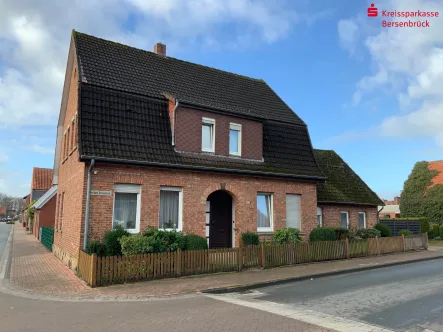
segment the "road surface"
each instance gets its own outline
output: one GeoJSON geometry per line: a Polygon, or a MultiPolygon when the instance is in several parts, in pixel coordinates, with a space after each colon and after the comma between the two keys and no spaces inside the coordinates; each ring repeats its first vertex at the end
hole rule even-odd
{"type": "Polygon", "coordinates": [[[0,260],[2,256],[7,242],[10,231],[12,226],[11,224],[7,224],[4,222],[0,222],[0,260]]]}
{"type": "Polygon", "coordinates": [[[389,331],[409,331],[413,332],[424,331],[443,331],[443,260],[439,259],[431,261],[398,266],[311,280],[278,286],[263,288],[241,294],[224,295],[219,298],[228,302],[272,312],[276,310],[285,313],[297,313],[300,317],[305,314],[309,316],[306,321],[318,321],[321,326],[329,326],[334,322],[352,325],[354,321],[372,326],[377,325],[389,331]]]}

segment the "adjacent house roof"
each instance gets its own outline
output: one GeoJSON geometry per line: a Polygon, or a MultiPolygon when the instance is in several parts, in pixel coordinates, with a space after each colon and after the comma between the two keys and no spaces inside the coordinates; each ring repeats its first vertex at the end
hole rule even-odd
{"type": "Polygon", "coordinates": [[[40,209],[47,203],[56,195],[57,191],[57,185],[52,186],[47,192],[34,203],[31,207],[37,210],[40,209]]]}
{"type": "Polygon", "coordinates": [[[33,170],[32,181],[31,190],[47,190],[52,187],[53,173],[53,169],[44,168],[40,168],[34,167],[33,170]]]}
{"type": "Polygon", "coordinates": [[[80,77],[79,148],[81,160],[95,159],[100,161],[129,163],[248,174],[260,174],[302,178],[322,182],[324,178],[315,160],[307,127],[303,122],[273,91],[265,82],[156,54],[79,33],[73,32],[80,77]],[[173,94],[179,101],[240,116],[249,116],[263,123],[263,161],[254,161],[228,157],[214,156],[209,154],[176,152],[172,144],[168,103],[164,93],[173,94]]]}
{"type": "Polygon", "coordinates": [[[317,198],[319,203],[340,203],[374,205],[379,205],[384,206],[385,204],[347,164],[343,160],[337,153],[331,150],[319,150],[315,149],[314,153],[320,168],[323,173],[327,178],[326,182],[317,184],[317,198]]]}
{"type": "Polygon", "coordinates": [[[305,124],[263,80],[251,78],[204,66],[109,41],[73,31],[73,35],[79,64],[81,81],[92,85],[164,99],[164,92],[176,97],[179,101],[188,103],[232,112],[237,114],[297,124],[305,124]]]}
{"type": "Polygon", "coordinates": [[[439,173],[438,174],[434,176],[435,177],[431,180],[432,184],[426,189],[428,189],[432,187],[437,184],[443,184],[443,160],[437,160],[439,161],[434,161],[428,162],[428,169],[432,171],[436,171],[439,173]]]}
{"type": "Polygon", "coordinates": [[[400,214],[400,209],[399,205],[387,205],[385,206],[379,206],[379,211],[382,207],[382,211],[381,209],[380,213],[393,213],[400,214]]]}

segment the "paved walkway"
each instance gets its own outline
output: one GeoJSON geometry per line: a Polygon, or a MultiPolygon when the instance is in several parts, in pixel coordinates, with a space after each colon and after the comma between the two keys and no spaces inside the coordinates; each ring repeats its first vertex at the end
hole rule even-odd
{"type": "Polygon", "coordinates": [[[158,297],[188,293],[224,287],[240,286],[283,279],[364,268],[389,264],[439,257],[443,257],[443,248],[433,247],[426,251],[422,251],[392,255],[301,265],[263,270],[259,269],[249,270],[239,273],[230,273],[151,281],[91,289],[49,251],[32,235],[27,234],[22,226],[16,224],[14,228],[10,285],[16,290],[35,295],[57,297],[65,299],[88,300],[143,300],[154,297],[158,297]]]}

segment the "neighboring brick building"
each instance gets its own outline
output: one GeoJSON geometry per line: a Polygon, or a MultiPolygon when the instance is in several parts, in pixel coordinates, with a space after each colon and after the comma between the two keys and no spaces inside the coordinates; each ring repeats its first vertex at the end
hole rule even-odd
{"type": "Polygon", "coordinates": [[[50,189],[31,206],[35,210],[34,214],[33,233],[36,238],[40,239],[40,231],[41,227],[52,228],[54,227],[55,219],[56,204],[56,200],[57,186],[55,185],[50,189]]]}
{"type": "Polygon", "coordinates": [[[6,206],[0,206],[0,218],[3,218],[7,216],[7,210],[6,206]]]}
{"type": "Polygon", "coordinates": [[[53,175],[53,169],[33,167],[33,171],[32,176],[30,196],[29,198],[31,202],[41,197],[52,187],[53,175]]]}
{"type": "Polygon", "coordinates": [[[327,178],[326,182],[317,185],[317,193],[318,205],[317,212],[318,224],[325,226],[340,226],[352,229],[366,228],[373,227],[378,221],[378,206],[384,204],[380,199],[366,184],[334,151],[324,150],[314,150],[317,162],[322,172],[327,178]]]}
{"type": "MultiPolygon", "coordinates": [[[[53,182],[58,185],[54,243],[53,252],[73,269],[77,265],[78,250],[84,247],[84,235],[89,239],[102,238],[104,232],[120,224],[134,234],[150,226],[166,229],[175,229],[207,237],[210,248],[231,247],[239,244],[241,233],[251,230],[266,238],[279,228],[297,227],[306,235],[317,225],[317,184],[325,182],[325,177],[317,165],[306,124],[283,102],[263,80],[254,79],[167,57],[165,45],[157,44],[154,53],[133,48],[73,31],[71,41],[58,126],[53,182]]],[[[368,207],[368,219],[372,210],[368,207]]]]}

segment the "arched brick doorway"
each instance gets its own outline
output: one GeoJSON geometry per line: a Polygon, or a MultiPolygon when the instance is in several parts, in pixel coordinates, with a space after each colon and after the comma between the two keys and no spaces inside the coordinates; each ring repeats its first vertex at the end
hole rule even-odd
{"type": "Polygon", "coordinates": [[[231,195],[227,191],[221,190],[217,190],[209,195],[207,199],[207,212],[209,216],[207,224],[209,224],[209,248],[232,248],[233,218],[233,200],[231,195]]]}

